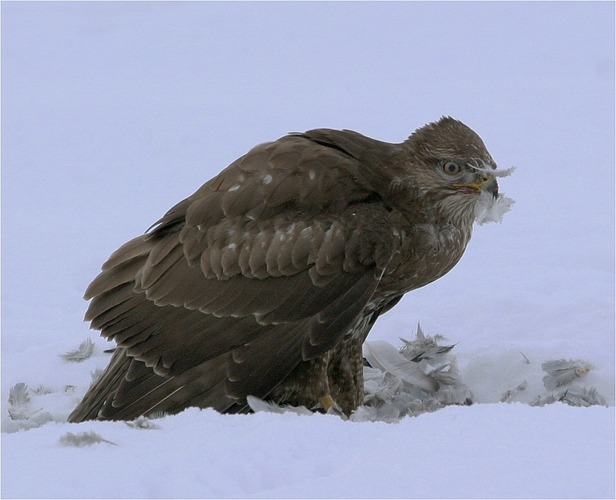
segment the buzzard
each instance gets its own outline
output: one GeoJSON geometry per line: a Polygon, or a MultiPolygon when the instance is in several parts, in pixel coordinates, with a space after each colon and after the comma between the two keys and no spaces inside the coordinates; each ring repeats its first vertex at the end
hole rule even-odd
{"type": "Polygon", "coordinates": [[[113,253],[84,293],[91,300],[85,319],[106,338],[118,343],[107,368],[69,417],[71,422],[93,419],[126,420],[158,412],[175,413],[192,406],[232,413],[249,412],[247,395],[279,403],[352,413],[363,401],[362,344],[378,317],[393,307],[404,294],[444,276],[461,258],[468,244],[480,199],[498,199],[496,165],[479,136],[466,125],[448,116],[418,129],[400,145],[378,141],[349,130],[318,129],[289,135],[255,147],[168,211],[146,234],[133,239],[113,253]]]}

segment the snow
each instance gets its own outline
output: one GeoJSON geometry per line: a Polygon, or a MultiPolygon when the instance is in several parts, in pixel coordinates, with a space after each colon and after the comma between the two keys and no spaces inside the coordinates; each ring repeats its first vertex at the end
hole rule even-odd
{"type": "Polygon", "coordinates": [[[613,472],[613,456],[602,442],[613,438],[613,409],[554,406],[537,409],[520,404],[495,404],[448,408],[393,424],[345,422],[331,415],[302,416],[266,413],[225,417],[210,410],[191,409],[160,421],[160,429],[132,429],[123,423],[94,422],[71,426],[56,424],[5,436],[3,455],[15,465],[4,471],[4,494],[61,498],[111,497],[115,498],[284,497],[344,498],[393,497],[604,497],[610,494],[606,480],[613,472]],[[97,432],[110,442],[79,448],[60,445],[60,438],[67,432],[97,432]],[[26,478],[37,485],[25,486],[26,478]]]}
{"type": "Polygon", "coordinates": [[[7,498],[314,497],[559,497],[614,498],[614,484],[614,4],[610,2],[362,3],[2,3],[2,496],[7,498]],[[83,323],[83,292],[111,251],[152,224],[168,209],[252,146],[290,132],[318,127],[349,128],[382,140],[400,141],[418,127],[443,115],[455,116],[479,132],[502,171],[515,165],[513,175],[498,178],[501,190],[516,202],[500,223],[477,226],[464,258],[446,277],[407,296],[376,324],[369,338],[401,347],[399,338],[412,339],[419,321],[426,334],[445,336],[459,379],[472,392],[474,404],[449,406],[402,418],[397,423],[344,420],[334,415],[262,412],[234,417],[198,409],[129,425],[123,422],[64,423],[96,371],[106,366],[109,346],[83,323]],[[557,402],[594,391],[606,402],[585,407],[557,402]],[[563,371],[544,382],[549,370],[563,371]]]}

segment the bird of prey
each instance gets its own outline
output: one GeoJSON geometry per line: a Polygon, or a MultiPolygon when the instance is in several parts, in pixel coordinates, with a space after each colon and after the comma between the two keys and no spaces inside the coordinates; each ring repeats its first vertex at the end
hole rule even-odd
{"type": "Polygon", "coordinates": [[[396,144],[378,141],[349,130],[318,129],[288,135],[252,149],[167,212],[150,230],[126,243],[112,254],[84,294],[91,301],[85,319],[106,338],[118,343],[107,368],[69,417],[72,423],[91,419],[128,420],[155,413],[176,413],[188,407],[210,407],[225,413],[248,412],[247,395],[278,403],[350,414],[363,402],[362,345],[378,317],[393,307],[405,293],[430,283],[446,274],[460,260],[470,239],[479,199],[498,197],[496,165],[479,136],[466,125],[448,116],[417,129],[406,141],[396,144]]]}

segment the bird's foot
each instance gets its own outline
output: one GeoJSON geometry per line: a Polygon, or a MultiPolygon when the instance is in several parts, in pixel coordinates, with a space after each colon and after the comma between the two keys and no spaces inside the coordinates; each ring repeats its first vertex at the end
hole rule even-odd
{"type": "Polygon", "coordinates": [[[346,416],[328,392],[319,398],[319,402],[321,406],[326,414],[331,414],[339,416],[346,419],[346,416]]]}
{"type": "Polygon", "coordinates": [[[337,406],[331,395],[328,393],[325,394],[319,398],[319,404],[320,402],[322,408],[327,412],[328,412],[330,408],[334,407],[338,407],[337,406]]]}

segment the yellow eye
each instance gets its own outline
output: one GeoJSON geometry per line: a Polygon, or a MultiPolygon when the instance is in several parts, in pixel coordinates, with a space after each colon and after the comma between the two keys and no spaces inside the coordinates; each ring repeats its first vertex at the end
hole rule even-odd
{"type": "Polygon", "coordinates": [[[449,175],[454,175],[460,173],[461,169],[461,167],[455,162],[451,161],[447,161],[442,164],[442,168],[445,173],[449,175]]]}

